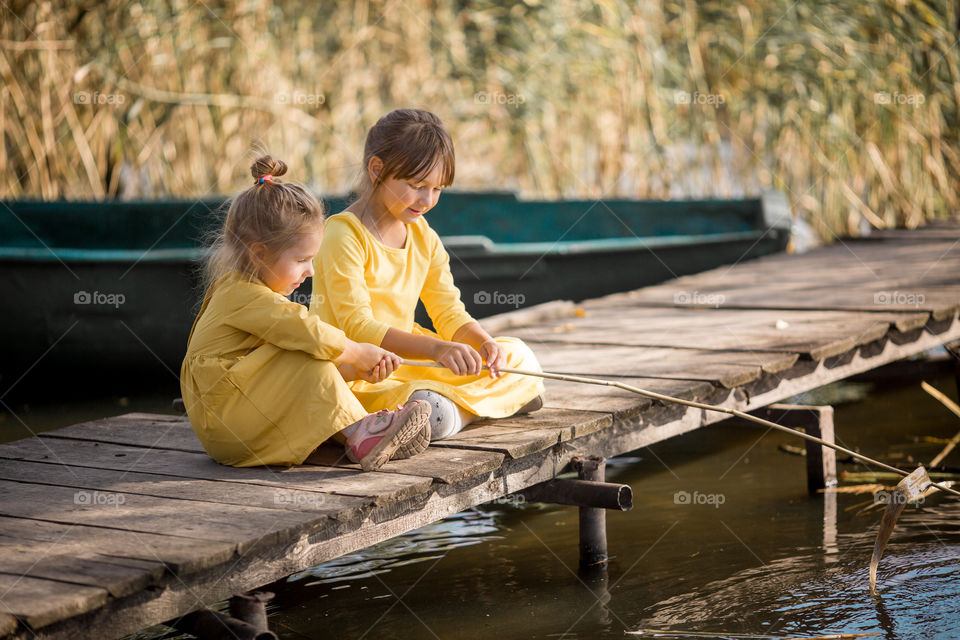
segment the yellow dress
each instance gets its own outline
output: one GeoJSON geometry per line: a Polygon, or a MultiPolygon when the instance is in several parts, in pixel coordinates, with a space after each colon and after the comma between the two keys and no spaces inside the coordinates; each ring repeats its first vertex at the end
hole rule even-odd
{"type": "MultiPolygon", "coordinates": [[[[314,262],[313,293],[310,310],[325,322],[341,328],[351,340],[380,344],[389,327],[417,334],[434,336],[449,341],[461,326],[475,321],[466,311],[450,272],[449,257],[436,233],[422,217],[407,226],[407,239],[404,249],[389,247],[378,241],[353,213],[348,211],[328,218],[321,248],[314,262]],[[436,329],[435,333],[413,322],[418,298],[422,301],[436,329]]],[[[405,402],[412,392],[419,389],[433,390],[451,399],[467,411],[483,417],[502,418],[511,415],[543,392],[543,382],[538,378],[506,374],[495,380],[485,370],[480,376],[458,376],[444,368],[411,367],[403,365],[388,379],[376,384],[360,380],[348,384],[367,411],[392,408],[405,402]]],[[[506,353],[507,367],[540,371],[540,367],[532,351],[519,338],[495,337],[506,353]]]]}
{"type": "Polygon", "coordinates": [[[235,466],[298,465],[323,441],[367,414],[350,390],[333,361],[344,351],[345,333],[321,321],[300,304],[288,300],[258,280],[246,280],[236,271],[217,280],[207,291],[200,311],[192,326],[180,379],[184,404],[195,432],[209,455],[222,464],[235,466]]]}

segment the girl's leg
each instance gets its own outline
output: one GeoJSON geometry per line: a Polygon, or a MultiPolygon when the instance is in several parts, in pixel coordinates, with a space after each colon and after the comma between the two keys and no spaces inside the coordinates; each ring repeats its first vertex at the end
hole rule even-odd
{"type": "Polygon", "coordinates": [[[447,397],[430,390],[418,390],[410,395],[410,400],[423,400],[431,406],[430,422],[431,426],[431,441],[449,437],[457,433],[472,422],[478,419],[476,415],[464,410],[447,397]]]}

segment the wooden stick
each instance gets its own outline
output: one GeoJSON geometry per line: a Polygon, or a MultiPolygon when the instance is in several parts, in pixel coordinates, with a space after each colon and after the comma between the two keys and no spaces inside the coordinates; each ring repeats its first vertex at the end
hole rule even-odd
{"type": "MultiPolygon", "coordinates": [[[[614,387],[658,400],[731,415],[769,427],[820,444],[905,477],[911,473],[873,459],[856,452],[788,427],[736,410],[668,396],[622,383],[574,375],[530,371],[501,367],[500,372],[574,382],[614,387]]],[[[446,368],[442,364],[429,361],[404,360],[401,362],[407,366],[441,368],[446,368]]],[[[960,496],[960,492],[939,484],[934,483],[931,485],[945,492],[960,496]]],[[[483,370],[489,370],[484,365],[483,370]]]]}
{"type": "MultiPolygon", "coordinates": [[[[939,401],[958,417],[960,417],[960,407],[947,396],[931,385],[924,381],[921,385],[924,390],[930,395],[939,401]]],[[[928,467],[932,468],[937,466],[956,446],[960,441],[960,432],[958,432],[945,446],[937,456],[929,463],[928,467]]]]}

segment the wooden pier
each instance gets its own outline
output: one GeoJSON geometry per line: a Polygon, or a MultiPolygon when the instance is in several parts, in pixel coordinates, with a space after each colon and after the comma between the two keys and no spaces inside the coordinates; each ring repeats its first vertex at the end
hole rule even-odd
{"type": "MultiPolygon", "coordinates": [[[[725,415],[656,402],[616,389],[547,381],[546,408],[529,416],[477,424],[411,460],[391,462],[378,472],[361,473],[357,465],[337,463],[337,450],[320,450],[303,466],[287,469],[235,469],[217,465],[204,453],[185,416],[132,414],[90,422],[0,446],[0,638],[106,639],[162,622],[480,504],[549,480],[566,470],[575,455],[615,456],[721,420],[725,415]]],[[[839,243],[801,255],[777,255],[674,280],[658,286],[574,304],[555,304],[494,319],[495,333],[522,337],[533,347],[546,371],[610,377],[653,391],[744,410],[756,410],[797,394],[960,338],[960,225],[943,224],[917,231],[880,233],[868,239],[839,243]]]]}

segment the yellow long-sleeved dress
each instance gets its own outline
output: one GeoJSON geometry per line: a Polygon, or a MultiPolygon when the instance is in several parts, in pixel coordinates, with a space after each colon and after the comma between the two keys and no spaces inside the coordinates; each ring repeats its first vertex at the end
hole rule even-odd
{"type": "MultiPolygon", "coordinates": [[[[350,339],[380,345],[389,327],[417,334],[434,336],[449,341],[462,326],[475,321],[466,311],[450,272],[449,257],[436,233],[422,217],[407,226],[407,240],[404,248],[389,247],[378,241],[353,213],[348,211],[328,218],[321,248],[314,262],[315,272],[310,310],[325,322],[343,329],[350,339]],[[432,332],[413,321],[418,299],[422,300],[436,330],[432,332]]],[[[485,372],[478,376],[458,376],[443,368],[410,367],[403,365],[387,380],[375,384],[360,380],[348,384],[367,411],[374,411],[404,403],[412,392],[419,389],[433,390],[449,398],[471,413],[484,417],[501,418],[511,415],[544,391],[541,379],[507,373],[496,379],[485,372]]],[[[505,352],[508,367],[540,371],[540,366],[530,348],[516,337],[495,337],[505,352]]]]}
{"type": "Polygon", "coordinates": [[[308,313],[306,308],[269,289],[262,281],[245,279],[239,272],[232,272],[217,280],[207,291],[200,311],[193,324],[181,370],[181,391],[190,422],[209,455],[222,464],[235,466],[298,465],[325,439],[367,415],[332,361],[344,351],[345,333],[308,313]]]}

